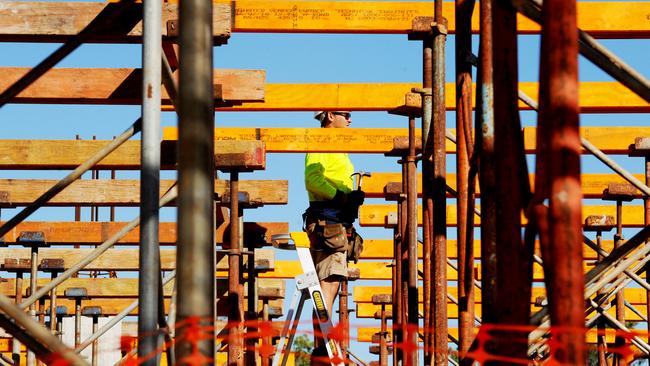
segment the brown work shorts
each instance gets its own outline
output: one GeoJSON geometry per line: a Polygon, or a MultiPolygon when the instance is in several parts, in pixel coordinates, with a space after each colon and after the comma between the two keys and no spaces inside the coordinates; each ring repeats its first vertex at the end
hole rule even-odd
{"type": "MultiPolygon", "coordinates": [[[[323,244],[316,234],[317,221],[308,220],[306,224],[306,231],[309,238],[312,257],[315,265],[317,274],[320,280],[328,279],[328,277],[335,276],[343,278],[347,278],[347,256],[345,251],[334,252],[326,247],[323,244]]],[[[342,236],[341,240],[348,241],[344,229],[341,234],[342,236]]]]}

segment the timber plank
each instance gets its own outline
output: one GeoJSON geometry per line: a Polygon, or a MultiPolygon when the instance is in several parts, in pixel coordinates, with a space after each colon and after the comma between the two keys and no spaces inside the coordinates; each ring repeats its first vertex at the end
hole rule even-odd
{"type": "MultiPolygon", "coordinates": [[[[64,41],[79,33],[103,11],[107,12],[119,7],[119,2],[42,2],[20,1],[2,1],[0,5],[0,41],[5,42],[11,41],[32,42],[59,42],[64,41]]],[[[124,22],[102,30],[102,32],[93,32],[84,36],[84,42],[136,43],[142,41],[142,21],[138,21],[136,25],[126,28],[124,22]]],[[[213,35],[217,38],[226,38],[230,36],[231,28],[231,7],[225,2],[214,2],[213,7],[213,35]]],[[[162,2],[162,26],[161,33],[163,37],[168,37],[167,20],[178,20],[178,3],[162,2]]],[[[142,12],[142,3],[135,3],[134,10],[142,12]]]]}
{"type": "MultiPolygon", "coordinates": [[[[83,270],[112,271],[139,271],[139,249],[109,249],[96,259],[83,268],[83,270]]],[[[41,248],[38,252],[39,262],[44,259],[64,259],[65,268],[66,270],[82,260],[90,254],[94,249],[61,249],[41,248]]],[[[31,248],[0,248],[0,263],[4,263],[5,259],[29,259],[31,256],[31,248]]],[[[169,271],[176,268],[176,250],[172,249],[165,249],[160,251],[161,270],[169,271]]],[[[274,251],[269,249],[255,249],[255,262],[267,264],[270,269],[274,269],[274,251]]],[[[228,262],[224,255],[217,255],[217,270],[228,269],[228,262]]],[[[251,256],[245,256],[243,260],[246,263],[251,256]]]]}
{"type": "MultiPolygon", "coordinates": [[[[356,306],[356,317],[364,319],[374,319],[374,315],[377,311],[382,310],[380,306],[369,303],[358,303],[356,306]]],[[[448,304],[447,309],[447,315],[449,319],[458,319],[458,306],[454,304],[448,304]]],[[[643,320],[640,316],[626,309],[625,320],[637,322],[643,320]]],[[[481,304],[475,304],[475,315],[482,317],[482,311],[481,304]]],[[[646,317],[647,309],[645,306],[640,306],[636,308],[646,317]]],[[[541,308],[531,303],[531,313],[535,313],[541,309],[541,308]]],[[[611,307],[607,312],[615,318],[616,316],[616,311],[615,307],[611,307]]],[[[423,310],[423,305],[420,303],[418,307],[421,314],[423,310]]],[[[592,312],[586,319],[591,319],[594,315],[592,312]]],[[[392,305],[387,305],[386,310],[392,309],[392,305]]]]}
{"type": "MultiPolygon", "coordinates": [[[[26,221],[21,223],[4,236],[4,241],[8,244],[14,243],[22,231],[39,231],[44,233],[47,243],[51,245],[90,244],[90,245],[103,243],[127,224],[126,222],[40,222],[26,221]]],[[[244,222],[244,240],[258,240],[269,244],[272,235],[289,232],[289,225],[285,222],[244,222]]],[[[161,245],[175,245],[177,238],[177,226],[175,222],[160,222],[159,227],[159,241],[161,245]]],[[[119,245],[139,245],[139,227],[136,227],[116,243],[119,245]]],[[[227,226],[222,226],[215,231],[215,239],[217,244],[222,244],[227,226]]]]}
{"type": "MultiPolygon", "coordinates": [[[[320,128],[263,128],[238,127],[234,128],[215,128],[215,141],[230,140],[245,140],[258,139],[265,142],[267,151],[271,153],[278,152],[337,152],[360,153],[379,153],[383,154],[393,149],[393,138],[401,136],[408,137],[408,130],[404,128],[355,128],[337,129],[333,131],[320,128]]],[[[650,136],[650,127],[643,126],[631,127],[587,127],[581,128],[581,135],[605,153],[627,155],[629,146],[634,143],[636,137],[650,136]]],[[[526,153],[535,153],[535,140],[536,128],[527,128],[523,129],[526,153]]],[[[178,129],[174,127],[165,127],[163,131],[163,140],[178,140],[178,129]]],[[[455,143],[446,139],[446,152],[455,153],[455,143]]],[[[416,136],[420,136],[420,130],[416,128],[416,136]]],[[[455,129],[448,129],[451,133],[456,134],[455,129]]],[[[584,148],[581,153],[587,154],[584,148]]]]}
{"type": "MultiPolygon", "coordinates": [[[[375,294],[391,293],[391,287],[387,286],[354,286],[352,293],[353,293],[353,301],[356,303],[372,303],[372,296],[375,294]]],[[[646,298],[646,290],[641,288],[625,288],[625,299],[633,305],[644,305],[647,303],[646,298]]],[[[532,289],[531,304],[539,296],[546,296],[546,292],[544,288],[538,287],[534,287],[532,289]]],[[[481,290],[476,289],[474,298],[476,303],[482,303],[481,290]]],[[[447,288],[449,294],[457,298],[458,288],[451,286],[447,288]]],[[[418,287],[418,301],[422,303],[422,288],[418,287]]],[[[450,299],[447,303],[451,304],[450,299]]]]}
{"type": "MultiPolygon", "coordinates": [[[[583,197],[588,198],[602,198],[604,191],[609,183],[625,183],[625,179],[616,174],[581,174],[581,180],[583,197]]],[[[402,178],[400,173],[376,172],[372,172],[372,176],[364,178],[363,183],[363,189],[367,197],[384,197],[384,188],[387,183],[392,182],[401,182],[402,178]]],[[[453,189],[457,190],[455,173],[447,173],[447,185],[453,189]]],[[[421,197],[421,172],[417,174],[418,183],[418,197],[421,197]]],[[[532,189],[534,189],[534,174],[530,174],[529,179],[532,189]]],[[[476,184],[476,196],[480,198],[480,188],[478,182],[476,184]]],[[[640,174],[633,175],[641,181],[645,181],[645,176],[640,174]]],[[[641,192],[637,190],[635,193],[635,198],[642,198],[641,192]]],[[[448,192],[447,192],[447,197],[455,197],[448,192]]]]}
{"type": "MultiPolygon", "coordinates": [[[[75,287],[82,287],[87,289],[88,295],[91,299],[138,299],[138,278],[70,278],[57,287],[57,295],[59,299],[65,299],[64,294],[65,289],[75,287]]],[[[263,291],[267,291],[271,289],[278,289],[282,294],[285,290],[285,280],[267,279],[258,279],[258,290],[263,291]]],[[[15,294],[15,278],[4,278],[0,284],[0,293],[4,294],[9,297],[13,298],[15,294]]],[[[227,279],[216,279],[218,295],[222,296],[226,296],[228,287],[227,279]]],[[[174,281],[170,281],[163,289],[164,297],[171,297],[174,281]]],[[[39,278],[37,281],[37,286],[43,286],[52,281],[48,278],[39,278]]],[[[23,281],[23,294],[26,294],[29,285],[29,281],[23,281]]],[[[243,293],[247,294],[246,286],[243,293]]]]}
{"type": "MultiPolygon", "coordinates": [[[[314,152],[384,153],[392,149],[394,137],[408,135],[407,129],[399,128],[376,129],[372,128],[351,128],[334,131],[318,128],[236,128],[215,128],[215,149],[226,149],[226,141],[237,141],[260,140],[266,143],[267,152],[297,153],[314,152]]],[[[0,140],[0,169],[74,169],[94,153],[106,145],[109,141],[45,140],[0,140]]],[[[636,137],[650,136],[650,127],[587,127],[581,129],[581,134],[600,149],[609,154],[628,154],[628,148],[636,137]]],[[[96,165],[96,169],[140,169],[140,141],[132,140],[126,142],[114,152],[96,165]]],[[[175,141],[177,137],[177,128],[163,128],[164,141],[161,145],[161,169],[175,169],[175,141]]],[[[366,189],[370,192],[383,190],[383,178],[392,181],[400,181],[400,173],[382,178],[382,173],[376,177],[367,178],[366,189]]],[[[523,128],[526,152],[535,153],[535,128],[523,128]]],[[[595,195],[598,187],[590,185],[590,180],[582,183],[586,193],[593,189],[595,195]]],[[[446,147],[448,153],[455,153],[455,144],[447,140],[446,147]]],[[[455,188],[455,179],[449,173],[448,184],[455,188]]],[[[617,181],[621,179],[612,174],[611,181],[617,181]]],[[[449,130],[455,134],[455,130],[449,130]]]]}
{"type": "MultiPolygon", "coordinates": [[[[47,206],[95,205],[100,206],[139,206],[140,185],[139,180],[77,180],[48,202],[47,206]]],[[[37,179],[29,180],[5,179],[0,181],[0,191],[8,192],[8,199],[2,203],[12,206],[19,206],[31,203],[58,181],[52,180],[41,180],[37,179]]],[[[288,199],[288,181],[284,180],[269,181],[255,180],[242,180],[239,184],[240,191],[248,192],[250,201],[262,204],[286,204],[288,199]]],[[[229,191],[229,181],[215,180],[215,193],[220,197],[227,196],[229,191]]],[[[160,192],[161,196],[176,183],[171,180],[161,180],[160,192]]]]}
{"type": "MultiPolygon", "coordinates": [[[[347,1],[247,1],[232,1],[232,32],[330,33],[372,33],[405,34],[410,30],[412,19],[417,16],[433,16],[433,2],[361,1],[357,2],[347,1]]],[[[39,3],[28,2],[21,7],[21,2],[9,2],[16,10],[12,13],[0,10],[0,29],[5,28],[0,40],[53,41],[78,33],[95,15],[102,8],[101,4],[58,2],[54,5],[46,6],[39,3]],[[39,17],[52,17],[50,21],[38,21],[39,17]]],[[[628,2],[578,2],[578,26],[595,37],[618,38],[648,37],[650,32],[648,22],[644,15],[650,12],[650,6],[645,3],[628,2]]],[[[215,1],[213,12],[214,35],[229,34],[231,5],[224,1],[215,1]]],[[[539,34],[539,26],[519,14],[517,28],[520,34],[539,34]]],[[[443,12],[448,20],[449,33],[455,33],[455,21],[453,4],[443,3],[443,12]]],[[[163,7],[163,25],[169,19],[176,17],[175,2],[164,2],[163,7]]],[[[142,25],[138,25],[128,32],[128,37],[140,37],[142,25]]],[[[478,33],[478,11],[473,12],[472,31],[478,33]]],[[[166,26],[162,28],[163,35],[167,35],[166,26]]],[[[124,42],[135,41],[127,37],[124,42]]],[[[92,41],[104,41],[100,38],[92,41]]],[[[118,37],[113,42],[122,40],[118,37]]]]}
{"type": "MultiPolygon", "coordinates": [[[[351,263],[347,264],[349,268],[358,268],[360,272],[360,280],[388,280],[392,279],[392,266],[391,261],[360,261],[355,264],[351,263]]],[[[275,260],[275,270],[260,273],[259,278],[279,278],[291,279],[302,272],[299,261],[283,260],[275,260]]],[[[541,266],[534,262],[533,269],[533,282],[539,282],[544,280],[544,274],[541,266]]],[[[455,269],[447,264],[447,280],[457,280],[458,274],[455,269]]],[[[585,273],[593,268],[594,263],[590,261],[583,262],[583,268],[585,273]]],[[[477,275],[476,279],[481,280],[481,265],[479,262],[476,266],[477,275]]],[[[423,270],[421,262],[418,266],[419,271],[423,270]]]]}
{"type": "MultiPolygon", "coordinates": [[[[371,342],[373,333],[374,334],[380,331],[380,328],[360,327],[357,330],[357,335],[356,340],[359,342],[371,342]]],[[[590,329],[586,331],[586,342],[590,344],[596,343],[596,339],[597,333],[596,329],[590,329]]],[[[614,342],[616,333],[613,329],[609,328],[605,331],[606,339],[608,343],[614,342]]],[[[458,328],[449,327],[448,329],[449,335],[452,339],[458,339],[458,328]]],[[[646,336],[646,332],[636,331],[633,333],[641,337],[646,336]]],[[[389,333],[389,336],[392,340],[392,332],[390,328],[386,331],[389,333]]],[[[479,330],[475,328],[475,334],[479,330]]],[[[419,330],[422,332],[422,329],[419,330]]],[[[421,339],[418,341],[421,342],[421,339]]]]}
{"type": "MultiPolygon", "coordinates": [[[[421,87],[420,83],[406,83],[349,83],[327,84],[267,84],[263,102],[247,104],[239,106],[218,108],[216,110],[266,111],[304,111],[327,110],[376,111],[386,111],[394,109],[404,103],[404,94],[414,88],[421,87]]],[[[619,83],[615,82],[595,82],[581,81],[579,87],[580,113],[587,113],[641,113],[650,111],[650,106],[647,102],[619,83]]],[[[537,101],[539,85],[533,82],[519,82],[519,89],[537,101]]],[[[455,110],[455,83],[446,83],[446,110],[455,110]]],[[[520,110],[530,110],[531,108],[522,102],[518,104],[520,110]]],[[[171,110],[168,105],[164,110],[171,110]]]]}
{"type": "MultiPolygon", "coordinates": [[[[142,69],[120,68],[56,68],[48,71],[41,77],[14,98],[12,103],[81,104],[141,104],[142,69]]],[[[222,92],[221,99],[232,102],[258,102],[264,100],[265,71],[256,70],[215,69],[214,74],[214,84],[222,85],[222,92]]],[[[0,80],[0,90],[5,90],[31,69],[18,67],[1,67],[0,72],[3,76],[0,80]]],[[[162,103],[172,105],[164,87],[161,92],[162,103]]],[[[174,75],[177,79],[177,70],[174,75]]]]}
{"type": "MultiPolygon", "coordinates": [[[[396,204],[378,204],[374,205],[364,205],[360,207],[359,222],[361,226],[383,227],[387,221],[388,213],[397,212],[396,204]]],[[[642,206],[636,205],[623,205],[623,227],[644,227],[644,211],[642,206]]],[[[582,216],[585,217],[592,215],[607,215],[616,217],[616,205],[582,205],[582,216]]],[[[457,226],[456,205],[447,205],[447,226],[457,226]]],[[[418,212],[418,223],[420,226],[422,222],[421,213],[421,209],[418,212]]],[[[480,225],[480,217],[475,216],[475,225],[480,225]]],[[[526,220],[522,213],[522,225],[526,225],[526,220]]]]}

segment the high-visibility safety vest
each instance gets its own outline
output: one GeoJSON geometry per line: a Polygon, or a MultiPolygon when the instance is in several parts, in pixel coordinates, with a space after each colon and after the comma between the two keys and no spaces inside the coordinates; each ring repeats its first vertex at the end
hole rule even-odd
{"type": "Polygon", "coordinates": [[[337,189],[347,194],[353,190],[353,179],[354,167],[351,162],[347,153],[307,153],[305,157],[305,185],[309,198],[309,202],[330,200],[335,196],[337,189]]]}

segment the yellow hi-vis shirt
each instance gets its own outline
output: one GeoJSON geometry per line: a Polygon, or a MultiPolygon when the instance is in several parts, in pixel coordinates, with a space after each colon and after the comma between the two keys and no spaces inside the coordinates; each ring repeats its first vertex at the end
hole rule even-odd
{"type": "Polygon", "coordinates": [[[307,153],[305,157],[305,184],[308,194],[310,202],[315,201],[325,201],[330,200],[335,196],[337,189],[347,194],[353,190],[353,179],[354,167],[349,158],[347,153],[307,153]]]}

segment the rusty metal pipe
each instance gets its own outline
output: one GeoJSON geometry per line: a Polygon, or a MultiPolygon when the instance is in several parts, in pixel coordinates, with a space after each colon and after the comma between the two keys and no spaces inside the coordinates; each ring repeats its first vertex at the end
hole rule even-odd
{"type": "Polygon", "coordinates": [[[549,163],[548,167],[550,190],[548,215],[549,221],[549,235],[555,239],[549,242],[549,253],[554,276],[546,281],[552,325],[565,331],[551,331],[557,346],[555,357],[559,363],[585,364],[584,341],[584,276],[582,266],[582,238],[580,164],[580,150],[578,88],[578,32],[567,32],[566,29],[576,29],[576,1],[546,0],[542,9],[542,53],[540,83],[540,102],[539,123],[549,127],[549,163]]]}
{"type": "MultiPolygon", "coordinates": [[[[607,359],[607,345],[605,333],[606,325],[604,321],[600,320],[597,323],[597,342],[598,362],[599,366],[608,366],[607,359]]],[[[602,231],[597,229],[596,234],[596,243],[600,249],[602,247],[602,231]]],[[[600,298],[605,294],[601,289],[598,293],[596,302],[600,302],[600,298]]],[[[598,257],[599,262],[604,258],[600,253],[598,257]]]]}
{"type": "MultiPolygon", "coordinates": [[[[433,179],[433,165],[431,139],[431,132],[433,99],[431,93],[424,93],[422,97],[422,130],[421,134],[423,151],[422,152],[422,213],[423,223],[422,227],[423,237],[423,307],[424,315],[423,319],[424,337],[424,365],[430,366],[432,362],[433,340],[433,330],[431,317],[432,297],[432,268],[433,236],[433,201],[432,197],[433,179]]],[[[423,41],[423,89],[431,89],[433,84],[433,37],[425,37],[423,41]]]]}
{"type": "Polygon", "coordinates": [[[229,288],[228,301],[230,308],[228,322],[229,331],[228,334],[228,364],[240,366],[244,364],[243,319],[243,294],[241,291],[241,275],[240,271],[242,262],[241,249],[239,246],[239,226],[238,219],[240,210],[238,193],[239,191],[239,183],[238,172],[232,171],[230,179],[230,246],[228,254],[229,266],[229,288]]]}
{"type": "MultiPolygon", "coordinates": [[[[430,286],[432,286],[433,304],[431,311],[431,325],[434,333],[432,346],[433,358],[432,364],[439,366],[448,365],[448,343],[447,336],[448,332],[447,305],[447,280],[446,261],[447,257],[446,236],[447,225],[446,212],[446,140],[445,67],[445,51],[447,27],[446,20],[442,18],[442,0],[435,0],[437,25],[434,30],[433,60],[432,109],[432,155],[433,160],[432,213],[433,217],[431,218],[433,239],[433,271],[430,286]]],[[[429,156],[423,155],[423,159],[429,156]]]]}
{"type": "Polygon", "coordinates": [[[468,223],[469,202],[471,198],[469,194],[469,160],[473,149],[472,132],[472,65],[468,61],[471,54],[472,41],[471,36],[471,19],[475,0],[455,0],[456,33],[455,40],[456,90],[456,107],[457,154],[456,165],[457,206],[458,226],[457,224],[458,283],[459,345],[459,357],[463,359],[473,340],[474,310],[473,287],[473,243],[469,243],[468,223]]]}
{"type": "MultiPolygon", "coordinates": [[[[405,231],[406,241],[408,245],[407,254],[408,262],[408,287],[407,291],[408,309],[408,323],[407,328],[408,343],[414,346],[417,346],[419,331],[418,302],[418,251],[417,224],[418,220],[417,215],[417,184],[415,128],[415,117],[409,115],[409,124],[408,128],[409,146],[408,156],[406,158],[406,210],[405,215],[407,219],[405,231]]],[[[418,363],[418,352],[411,352],[406,355],[406,365],[416,366],[418,363]]]]}
{"type": "MultiPolygon", "coordinates": [[[[646,226],[650,225],[650,196],[644,196],[644,223],[646,226]]],[[[650,155],[645,155],[645,184],[650,186],[650,155]]],[[[647,299],[646,308],[646,314],[650,314],[650,296],[650,290],[646,290],[646,301],[647,299]]],[[[650,265],[646,265],[646,282],[650,282],[650,265]]],[[[648,317],[647,325],[648,329],[647,339],[650,344],[650,317],[648,317]]]]}
{"type": "Polygon", "coordinates": [[[341,286],[339,296],[339,323],[342,330],[342,339],[340,343],[342,358],[344,362],[348,360],[347,351],[349,348],[349,317],[348,298],[349,294],[348,289],[348,281],[345,279],[341,281],[341,286]]]}
{"type": "Polygon", "coordinates": [[[187,319],[198,320],[202,337],[196,345],[188,341],[186,335],[190,327],[176,327],[175,357],[178,361],[198,351],[205,357],[204,364],[213,364],[215,355],[214,329],[215,309],[215,284],[214,199],[215,164],[214,159],[214,112],[212,2],[199,0],[185,0],[179,3],[179,41],[180,46],[179,65],[179,161],[178,238],[177,271],[178,291],[177,324],[185,324],[187,319]]]}
{"type": "MultiPolygon", "coordinates": [[[[476,143],[480,164],[479,186],[482,193],[481,202],[481,236],[482,318],[484,323],[495,323],[497,315],[496,277],[496,186],[494,146],[494,116],[493,103],[494,99],[493,76],[492,43],[492,1],[480,1],[480,30],[478,84],[477,88],[476,129],[476,143]]],[[[493,351],[488,343],[487,351],[493,351]]]]}
{"type": "Polygon", "coordinates": [[[387,336],[388,332],[387,331],[387,321],[385,308],[385,304],[381,304],[380,316],[381,326],[380,335],[381,333],[380,340],[380,353],[379,362],[380,366],[387,366],[388,364],[387,336]]]}

